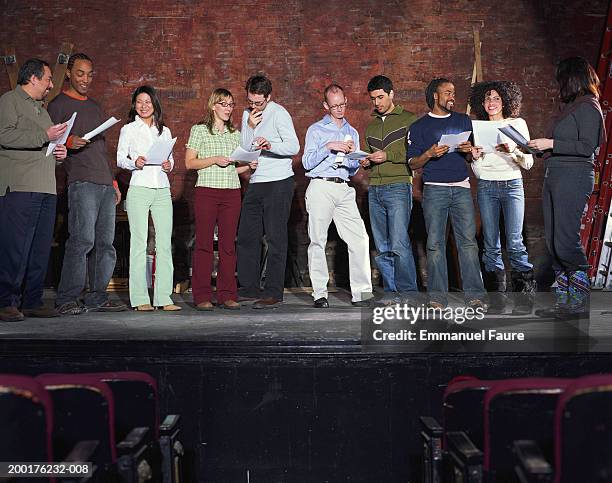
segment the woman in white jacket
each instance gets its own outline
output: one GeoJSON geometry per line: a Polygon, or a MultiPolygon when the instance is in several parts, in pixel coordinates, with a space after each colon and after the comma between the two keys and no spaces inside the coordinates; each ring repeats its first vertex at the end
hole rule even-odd
{"type": "Polygon", "coordinates": [[[132,170],[132,175],[126,201],[131,238],[130,249],[129,288],[131,305],[138,311],[151,311],[160,306],[165,311],[182,310],[171,299],[173,280],[173,268],[171,242],[173,215],[170,185],[167,174],[173,169],[174,163],[171,153],[161,164],[147,164],[146,156],[151,146],[158,140],[171,141],[171,132],[164,124],[163,113],[159,99],[154,88],[146,84],[137,88],[132,95],[132,105],[128,117],[128,123],[121,130],[118,144],[117,157],[117,167],[132,170]],[[155,266],[153,304],[151,304],[146,277],[146,255],[149,213],[151,214],[155,230],[155,266]]]}
{"type": "Polygon", "coordinates": [[[530,139],[526,122],[519,117],[522,97],[519,87],[512,82],[498,81],[477,83],[473,86],[469,101],[473,113],[479,121],[487,121],[482,123],[474,122],[474,143],[472,168],[478,180],[477,198],[481,217],[484,242],[483,262],[485,270],[485,284],[489,292],[489,313],[503,313],[506,301],[506,275],[500,240],[500,214],[503,213],[507,252],[511,267],[512,290],[517,293],[512,315],[524,315],[531,312],[535,297],[535,281],[533,271],[522,236],[525,202],[521,169],[529,170],[533,164],[532,154],[526,154],[514,143],[500,134],[497,128],[510,125],[522,134],[525,139],[530,139]],[[495,134],[495,142],[488,146],[482,146],[484,140],[493,136],[484,136],[485,129],[495,134]]]}

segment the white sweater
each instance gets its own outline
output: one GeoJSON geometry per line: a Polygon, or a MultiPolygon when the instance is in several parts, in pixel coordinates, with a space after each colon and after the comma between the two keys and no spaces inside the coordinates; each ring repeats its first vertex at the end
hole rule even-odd
{"type": "MultiPolygon", "coordinates": [[[[500,181],[505,181],[522,178],[521,168],[528,170],[533,166],[533,156],[517,149],[511,153],[505,153],[498,151],[483,154],[480,159],[476,160],[471,163],[472,169],[476,177],[483,180],[500,181]]],[[[503,125],[511,125],[519,131],[526,139],[530,139],[527,125],[523,118],[509,118],[498,124],[503,125]]],[[[479,146],[477,123],[474,123],[474,137],[475,145],[479,146]]],[[[511,150],[514,143],[509,142],[511,150]]],[[[500,141],[504,143],[507,139],[500,141]]]]}
{"type": "Polygon", "coordinates": [[[250,183],[277,181],[293,176],[292,161],[292,156],[297,155],[300,149],[299,141],[296,134],[291,117],[285,108],[270,100],[263,112],[263,120],[252,130],[248,125],[249,109],[243,112],[241,127],[241,145],[243,149],[250,151],[253,139],[261,136],[271,143],[270,151],[262,151],[261,155],[258,160],[258,166],[251,176],[250,183]]]}

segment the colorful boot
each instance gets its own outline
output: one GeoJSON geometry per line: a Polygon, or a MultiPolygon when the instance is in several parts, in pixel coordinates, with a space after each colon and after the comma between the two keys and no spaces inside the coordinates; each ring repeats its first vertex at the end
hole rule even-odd
{"type": "Polygon", "coordinates": [[[557,285],[555,289],[555,301],[552,307],[541,309],[537,309],[534,314],[543,318],[554,318],[557,314],[564,310],[568,303],[568,277],[567,272],[555,270],[555,280],[557,285]]]}
{"type": "Polygon", "coordinates": [[[590,286],[590,280],[586,271],[572,271],[568,273],[568,301],[565,307],[555,315],[555,318],[562,320],[568,320],[584,318],[589,318],[590,286]]]}

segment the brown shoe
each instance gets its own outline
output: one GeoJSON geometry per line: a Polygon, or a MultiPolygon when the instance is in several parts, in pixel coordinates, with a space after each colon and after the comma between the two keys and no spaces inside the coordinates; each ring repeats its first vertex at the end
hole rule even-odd
{"type": "Polygon", "coordinates": [[[0,308],[0,320],[7,322],[15,322],[24,320],[24,316],[22,312],[21,312],[15,307],[9,306],[0,308]]]}
{"type": "Polygon", "coordinates": [[[59,313],[54,307],[49,307],[41,306],[41,307],[30,309],[22,309],[23,314],[25,317],[40,318],[50,318],[59,317],[59,313]]]}
{"type": "Polygon", "coordinates": [[[143,304],[135,307],[134,308],[135,311],[142,311],[146,312],[150,311],[154,311],[156,309],[150,304],[143,304]]]}
{"type": "Polygon", "coordinates": [[[253,309],[271,309],[279,307],[282,303],[282,301],[277,299],[273,297],[269,297],[257,300],[253,305],[253,309]]]}
{"type": "Polygon", "coordinates": [[[174,304],[167,304],[169,305],[164,305],[162,309],[164,311],[170,311],[170,312],[174,311],[178,311],[182,310],[182,307],[179,306],[174,304]]]}
{"type": "Polygon", "coordinates": [[[240,304],[237,302],[233,300],[230,299],[220,304],[219,303],[217,307],[230,310],[240,310],[240,304]]]}
{"type": "Polygon", "coordinates": [[[209,301],[205,301],[200,303],[195,306],[196,310],[203,311],[210,311],[214,310],[214,305],[209,301]]]}

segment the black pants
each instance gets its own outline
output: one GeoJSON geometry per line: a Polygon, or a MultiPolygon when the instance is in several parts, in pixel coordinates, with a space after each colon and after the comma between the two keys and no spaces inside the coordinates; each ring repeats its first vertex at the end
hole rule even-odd
{"type": "Polygon", "coordinates": [[[294,189],[294,181],[293,176],[279,181],[256,183],[250,183],[243,201],[237,239],[237,269],[241,295],[255,297],[273,297],[279,300],[283,299],[284,280],[287,252],[287,225],[290,213],[294,189]],[[262,235],[265,234],[268,246],[265,285],[262,295],[259,292],[261,265],[262,235]]]}
{"type": "Polygon", "coordinates": [[[588,262],[580,241],[580,225],[585,206],[593,190],[594,182],[594,172],[592,167],[586,165],[582,167],[555,167],[546,169],[542,195],[546,244],[553,261],[553,270],[570,271],[587,270],[588,262]]]}
{"type": "Polygon", "coordinates": [[[37,308],[42,305],[43,289],[53,237],[57,196],[52,194],[29,192],[7,192],[4,196],[0,196],[0,307],[21,307],[25,309],[37,308]]]}

